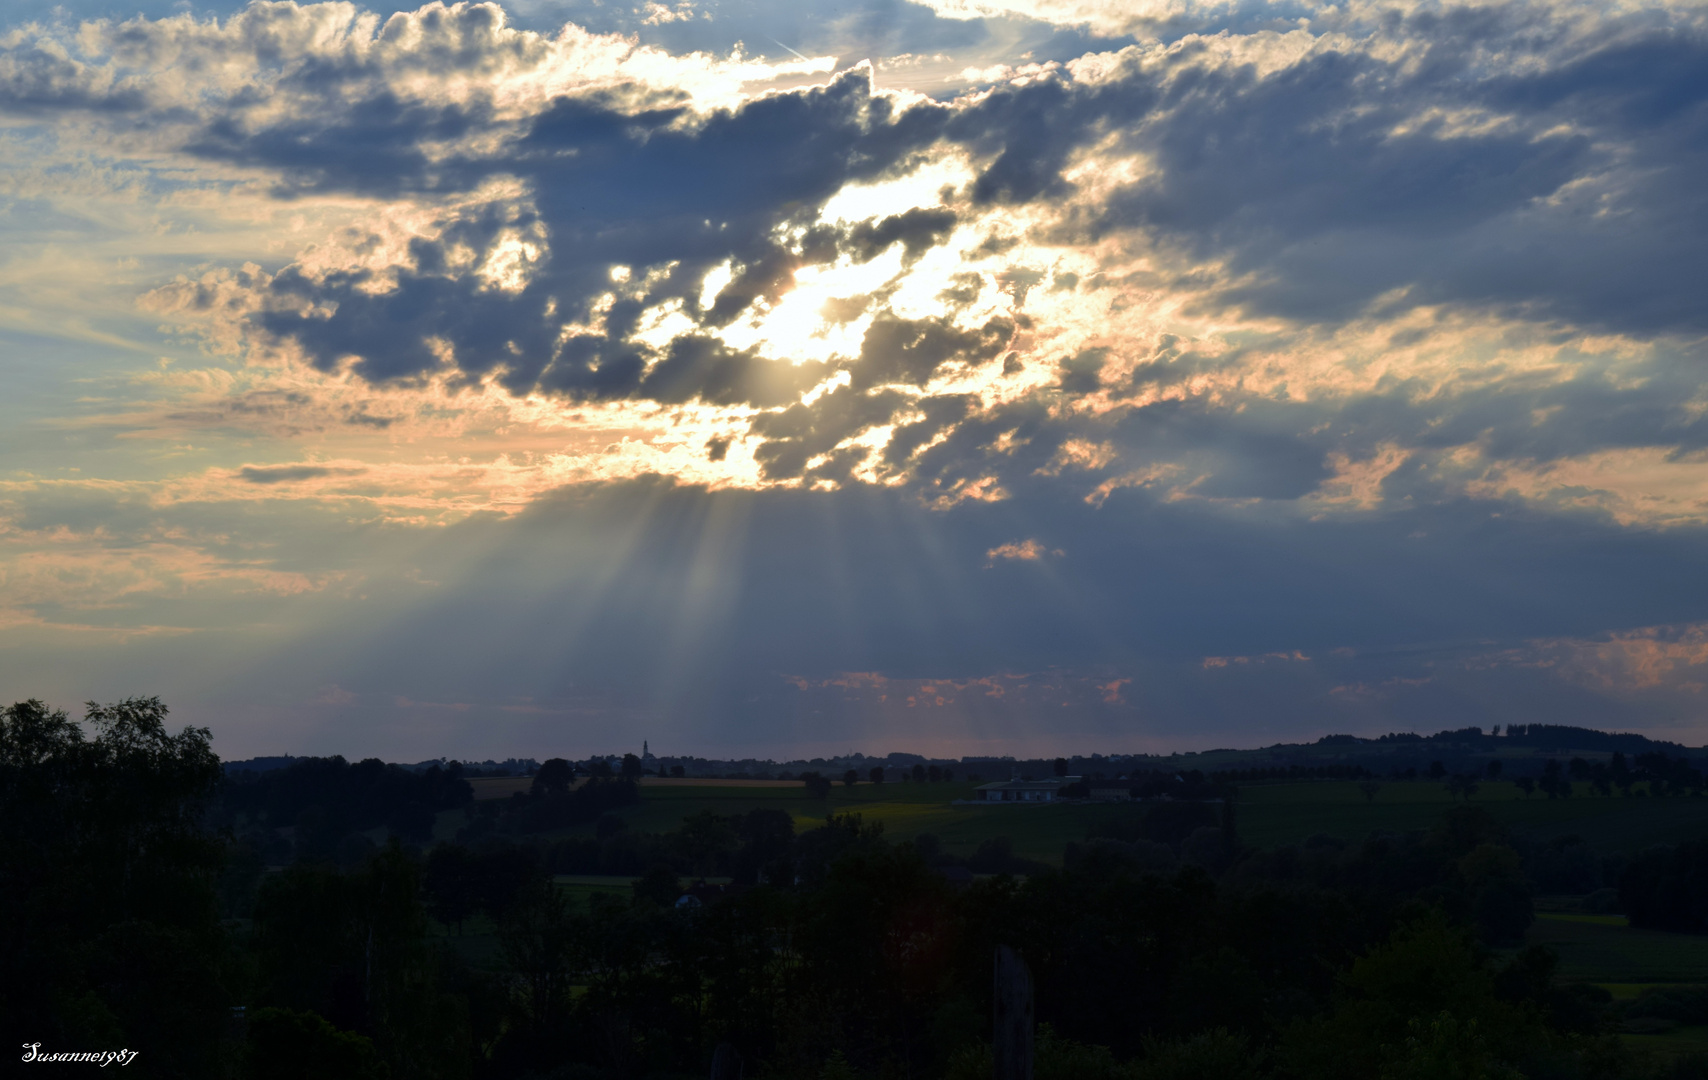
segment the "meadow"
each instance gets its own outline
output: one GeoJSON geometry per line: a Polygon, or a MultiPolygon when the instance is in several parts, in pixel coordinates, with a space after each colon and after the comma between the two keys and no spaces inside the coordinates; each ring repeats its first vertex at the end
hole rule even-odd
{"type": "MultiPolygon", "coordinates": [[[[967,856],[988,838],[1007,836],[1017,856],[1058,865],[1067,842],[1082,840],[1096,824],[1144,812],[1141,806],[1117,804],[1003,805],[955,805],[973,798],[977,785],[968,782],[835,785],[826,800],[813,799],[799,783],[679,782],[642,784],[642,803],[618,812],[631,830],[660,833],[676,828],[684,818],[706,811],[728,816],[763,807],[786,810],[800,831],[821,825],[829,814],[860,813],[866,821],[883,822],[886,836],[896,841],[932,833],[950,855],[967,856]]],[[[1401,832],[1427,828],[1459,800],[1441,784],[1428,781],[1384,782],[1371,800],[1350,780],[1252,784],[1240,789],[1236,806],[1241,842],[1262,848],[1302,842],[1319,834],[1354,842],[1376,831],[1401,832]]],[[[1469,803],[1484,808],[1512,833],[1543,841],[1564,835],[1579,835],[1601,854],[1636,851],[1649,846],[1708,835],[1708,799],[1586,796],[1551,800],[1538,794],[1527,798],[1510,782],[1484,782],[1469,803]]],[[[462,821],[461,811],[446,815],[440,831],[452,834],[462,821]]],[[[524,781],[499,781],[515,791],[524,781]]]]}
{"type": "MultiPolygon", "coordinates": [[[[830,814],[859,813],[866,821],[883,823],[886,838],[900,841],[931,833],[945,853],[966,858],[988,839],[1007,837],[1017,857],[1059,866],[1067,843],[1084,840],[1096,826],[1147,812],[1144,804],[970,805],[978,785],[968,782],[834,785],[826,799],[816,799],[795,782],[661,781],[647,778],[640,803],[617,812],[631,831],[661,833],[675,829],[685,818],[706,812],[732,817],[760,807],[784,810],[800,832],[820,826],[830,814]]],[[[1353,843],[1377,831],[1404,832],[1429,828],[1454,806],[1466,803],[1437,781],[1382,781],[1372,796],[1353,781],[1306,781],[1249,784],[1239,789],[1235,811],[1242,844],[1267,849],[1326,835],[1353,843]]],[[[1633,928],[1619,915],[1582,913],[1576,897],[1541,897],[1526,943],[1546,945],[1558,954],[1563,979],[1602,986],[1618,1000],[1628,1000],[1657,984],[1708,984],[1708,938],[1633,928]]],[[[1708,798],[1582,795],[1554,800],[1537,793],[1527,798],[1512,782],[1483,782],[1468,803],[1482,808],[1516,837],[1545,842],[1564,835],[1582,837],[1598,855],[1630,854],[1650,846],[1708,836],[1708,798]]],[[[1677,1027],[1626,1033],[1629,1042],[1667,1056],[1708,1053],[1708,1028],[1677,1027]]],[[[585,911],[592,895],[629,895],[633,878],[559,875],[554,880],[574,909],[585,911]]],[[[495,946],[489,926],[471,925],[461,947],[472,960],[490,960],[495,946]]],[[[480,797],[503,797],[526,787],[526,780],[488,780],[480,797]]],[[[460,810],[440,822],[447,839],[464,820],[460,810]]]]}

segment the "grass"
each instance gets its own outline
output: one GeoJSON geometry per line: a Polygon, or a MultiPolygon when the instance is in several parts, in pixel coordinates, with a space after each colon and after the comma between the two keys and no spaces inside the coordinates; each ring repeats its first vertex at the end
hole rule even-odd
{"type": "MultiPolygon", "coordinates": [[[[1083,839],[1098,822],[1145,812],[1141,806],[1115,804],[1013,805],[953,805],[972,796],[977,785],[966,782],[834,785],[827,800],[812,799],[801,785],[645,783],[641,803],[618,812],[632,830],[665,833],[702,810],[731,817],[760,807],[784,810],[801,831],[821,825],[829,813],[855,813],[884,825],[887,838],[905,840],[930,832],[950,854],[969,856],[984,840],[1006,835],[1018,856],[1058,864],[1067,842],[1083,839]]],[[[1353,781],[1251,784],[1239,790],[1238,821],[1242,841],[1258,848],[1297,843],[1319,833],[1355,841],[1376,830],[1407,831],[1430,827],[1458,801],[1434,781],[1384,782],[1370,801],[1353,781]]],[[[1578,913],[1569,898],[1544,899],[1527,940],[1556,949],[1564,978],[1604,985],[1619,999],[1634,997],[1650,985],[1683,982],[1708,983],[1708,938],[1633,929],[1619,916],[1578,913]]],[[[1601,853],[1626,852],[1708,834],[1708,799],[1583,796],[1554,801],[1538,794],[1526,800],[1512,783],[1488,782],[1472,800],[1513,833],[1545,840],[1576,833],[1601,853]]],[[[1708,1052],[1708,1027],[1626,1036],[1631,1042],[1668,1055],[1708,1052]]],[[[631,894],[632,878],[559,875],[554,881],[580,911],[598,893],[631,894]]],[[[496,955],[492,928],[471,926],[457,947],[478,964],[496,955]]],[[[461,809],[440,814],[435,837],[448,838],[467,821],[461,809]]]]}
{"type": "MultiPolygon", "coordinates": [[[[834,785],[827,800],[812,799],[799,785],[644,785],[642,803],[619,812],[631,829],[650,832],[672,831],[684,818],[706,810],[726,816],[766,807],[789,812],[800,831],[822,824],[827,814],[855,812],[884,824],[887,837],[900,840],[933,833],[948,853],[966,856],[992,836],[1009,836],[1018,856],[1058,864],[1066,842],[1083,839],[1096,822],[1139,812],[1138,807],[1106,804],[1002,806],[953,805],[954,800],[971,798],[977,785],[965,782],[935,783],[894,782],[886,784],[834,785]]],[[[1430,827],[1457,802],[1440,783],[1430,781],[1386,782],[1369,802],[1354,782],[1316,781],[1245,786],[1239,793],[1238,817],[1241,840],[1259,848],[1298,842],[1320,833],[1355,842],[1377,829],[1400,832],[1430,827]]],[[[1482,807],[1513,832],[1544,840],[1576,833],[1600,852],[1626,851],[1708,835],[1708,799],[1581,796],[1555,801],[1539,795],[1527,799],[1509,782],[1484,783],[1470,804],[1482,807]]],[[[459,811],[440,825],[452,834],[463,820],[459,811]]]]}
{"type": "MultiPolygon", "coordinates": [[[[1441,783],[1429,781],[1385,782],[1369,803],[1354,782],[1322,781],[1248,786],[1240,790],[1239,823],[1242,841],[1262,848],[1301,841],[1318,833],[1355,841],[1375,830],[1407,831],[1429,827],[1456,802],[1441,783]]],[[[1510,831],[1546,840],[1564,834],[1579,834],[1598,852],[1627,851],[1708,835],[1708,798],[1674,798],[1577,796],[1553,801],[1539,794],[1526,800],[1511,782],[1485,782],[1469,804],[1482,807],[1510,831]]]]}
{"type": "MultiPolygon", "coordinates": [[[[1097,822],[1140,812],[1138,807],[1110,804],[955,806],[954,800],[971,798],[977,785],[966,782],[834,785],[827,800],[812,799],[799,784],[654,782],[642,784],[642,802],[619,812],[631,829],[659,833],[676,828],[684,818],[706,810],[728,816],[767,806],[789,812],[800,831],[821,825],[828,813],[860,812],[867,820],[883,822],[887,837],[903,841],[927,832],[937,836],[947,852],[965,857],[990,837],[1009,836],[1018,856],[1058,864],[1067,841],[1082,840],[1097,822]]],[[[1458,801],[1439,782],[1422,780],[1384,782],[1370,802],[1352,781],[1319,781],[1247,785],[1239,793],[1238,818],[1241,841],[1258,848],[1299,843],[1318,833],[1354,842],[1377,830],[1403,832],[1430,827],[1458,801]]],[[[1599,853],[1631,852],[1655,845],[1708,835],[1708,798],[1601,797],[1581,795],[1554,801],[1538,794],[1526,800],[1511,782],[1484,782],[1470,804],[1483,808],[1514,833],[1545,841],[1564,834],[1579,834],[1599,853]]],[[[434,828],[435,839],[449,840],[468,821],[461,810],[441,812],[434,828]]]]}
{"type": "Polygon", "coordinates": [[[1688,1055],[1697,1056],[1708,1056],[1708,1027],[1697,1026],[1680,1028],[1662,1033],[1650,1034],[1627,1034],[1620,1037],[1631,1048],[1653,1052],[1658,1058],[1676,1058],[1688,1055]]]}
{"type": "MultiPolygon", "coordinates": [[[[892,783],[881,785],[835,786],[826,802],[810,799],[801,787],[645,787],[643,803],[623,812],[631,828],[664,832],[701,809],[727,815],[765,806],[787,810],[803,830],[821,824],[827,813],[857,812],[885,824],[887,836],[904,840],[925,832],[935,834],[951,854],[968,855],[985,839],[1002,834],[1011,838],[1017,855],[1057,863],[1067,841],[1083,839],[1096,821],[1136,812],[1136,807],[1116,805],[953,806],[952,800],[970,798],[976,785],[965,783],[892,783]]],[[[1457,802],[1439,782],[1385,782],[1369,802],[1354,782],[1321,781],[1246,786],[1239,791],[1238,822],[1242,841],[1260,848],[1301,842],[1313,835],[1324,834],[1355,841],[1376,830],[1407,831],[1430,827],[1457,802]]],[[[1527,799],[1509,782],[1484,783],[1470,804],[1482,807],[1512,832],[1546,840],[1564,834],[1578,834],[1600,852],[1630,851],[1708,834],[1708,799],[1580,796],[1556,801],[1539,795],[1527,799]]]]}
{"type": "Polygon", "coordinates": [[[1541,912],[1526,937],[1527,943],[1548,945],[1560,956],[1560,975],[1569,980],[1623,987],[1614,995],[1634,997],[1647,985],[1682,982],[1708,982],[1708,937],[1630,928],[1622,916],[1602,916],[1541,912]]]}
{"type": "Polygon", "coordinates": [[[1133,813],[1135,808],[1109,805],[955,806],[954,800],[971,798],[978,785],[966,782],[932,783],[901,782],[884,784],[834,785],[827,800],[812,799],[802,787],[686,786],[644,786],[642,803],[620,812],[631,829],[658,832],[674,829],[682,819],[705,810],[728,816],[759,808],[777,808],[790,813],[799,831],[822,825],[828,814],[860,813],[867,822],[881,822],[889,839],[906,840],[927,832],[937,836],[946,852],[968,856],[985,840],[1001,835],[1012,839],[1016,855],[1059,864],[1066,842],[1083,839],[1094,822],[1113,815],[1133,813]]]}

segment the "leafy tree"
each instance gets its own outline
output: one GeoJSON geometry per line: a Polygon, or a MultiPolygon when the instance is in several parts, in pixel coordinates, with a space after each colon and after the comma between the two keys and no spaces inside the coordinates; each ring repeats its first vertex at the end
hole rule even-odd
{"type": "Polygon", "coordinates": [[[1564,778],[1560,762],[1555,759],[1550,759],[1544,764],[1543,773],[1537,785],[1551,800],[1570,795],[1570,782],[1564,778]]]}
{"type": "Polygon", "coordinates": [[[851,768],[845,772],[842,779],[845,786],[852,787],[858,783],[859,775],[857,770],[851,768]]]}
{"type": "Polygon", "coordinates": [[[1603,797],[1612,797],[1612,783],[1611,772],[1607,764],[1597,762],[1593,767],[1591,777],[1592,787],[1603,797]]]}
{"type": "Polygon", "coordinates": [[[439,921],[455,928],[460,936],[464,922],[478,910],[480,885],[476,863],[467,848],[452,844],[439,844],[428,855],[424,878],[429,910],[439,921]]]}
{"type": "Polygon", "coordinates": [[[1615,751],[1610,759],[1609,766],[1610,779],[1612,784],[1620,788],[1622,795],[1629,796],[1634,778],[1623,752],[1615,751]]]}
{"type": "Polygon", "coordinates": [[[418,773],[371,758],[352,764],[340,756],[298,759],[284,768],[260,774],[241,772],[227,781],[222,803],[249,827],[295,827],[298,853],[321,858],[333,857],[340,842],[351,834],[384,825],[397,836],[420,842],[429,842],[436,812],[470,804],[473,793],[456,762],[443,770],[436,764],[418,773]]]}
{"type": "Polygon", "coordinates": [[[218,923],[215,885],[224,847],[205,825],[205,811],[221,780],[208,730],[188,727],[173,735],[165,728],[166,708],[158,698],[134,698],[108,705],[89,703],[84,718],[92,739],[64,713],[33,699],[0,710],[0,890],[0,1025],[48,1043],[125,1046],[140,1052],[161,1075],[209,1076],[219,1067],[221,1018],[230,999],[224,976],[228,945],[218,923]]]}
{"type": "Polygon", "coordinates": [[[808,772],[801,774],[800,778],[804,783],[809,796],[816,799],[823,800],[828,799],[832,786],[830,779],[817,772],[808,772]]]}
{"type": "Polygon", "coordinates": [[[645,770],[639,757],[632,754],[623,754],[619,775],[622,779],[631,783],[638,782],[645,770]]]}
{"type": "Polygon", "coordinates": [[[339,1029],[367,1036],[395,1076],[450,1079],[467,1075],[468,1023],[455,998],[445,992],[439,978],[439,960],[429,946],[420,869],[394,841],[358,872],[344,874],[324,865],[300,864],[268,878],[256,898],[254,930],[258,1005],[314,1012],[339,1029]]]}
{"type": "MultiPolygon", "coordinates": [[[[507,913],[500,928],[500,945],[508,970],[516,975],[524,987],[523,1013],[531,1026],[542,1033],[560,1022],[569,1004],[571,983],[583,945],[581,930],[570,917],[564,896],[545,879],[531,883],[507,913]]],[[[669,885],[674,889],[675,880],[672,874],[669,885]]]]}
{"type": "Polygon", "coordinates": [[[530,789],[532,794],[543,797],[565,794],[574,784],[574,769],[567,760],[560,758],[551,758],[542,764],[533,779],[530,789]]]}
{"type": "Polygon", "coordinates": [[[873,784],[880,784],[884,783],[884,770],[882,766],[874,766],[870,768],[868,776],[870,780],[873,784]]]}
{"type": "Polygon", "coordinates": [[[1619,881],[1620,903],[1632,926],[1695,933],[1708,933],[1708,841],[1694,840],[1672,848],[1660,847],[1641,852],[1627,867],[1619,881]]]}
{"type": "Polygon", "coordinates": [[[1526,799],[1530,798],[1534,791],[1536,786],[1536,782],[1534,778],[1527,776],[1520,776],[1514,781],[1515,785],[1523,794],[1526,799]]]}
{"type": "Polygon", "coordinates": [[[1486,942],[1496,946],[1511,946],[1521,942],[1525,932],[1534,920],[1530,887],[1518,855],[1512,848],[1500,843],[1485,842],[1474,848],[1458,861],[1457,869],[1470,891],[1471,913],[1486,942]]]}
{"type": "Polygon", "coordinates": [[[314,1012],[277,1008],[263,1008],[255,1010],[247,1019],[246,1074],[251,1080],[302,1080],[306,1077],[336,1078],[340,1080],[387,1080],[389,1073],[374,1048],[372,1040],[352,1032],[339,1030],[314,1012]]]}
{"type": "Polygon", "coordinates": [[[632,886],[634,898],[638,901],[646,901],[662,907],[671,907],[682,894],[676,872],[666,864],[658,864],[648,870],[646,874],[634,882],[632,886]]]}
{"type": "Polygon", "coordinates": [[[1248,1080],[1257,1076],[1262,1055],[1254,1052],[1248,1037],[1221,1027],[1214,1027],[1184,1038],[1173,1040],[1150,1039],[1146,1041],[1143,1058],[1131,1072],[1132,1080],[1201,1080],[1210,1076],[1223,1080],[1248,1080]]]}
{"type": "Polygon", "coordinates": [[[1429,766],[1428,771],[1429,776],[1434,780],[1439,780],[1446,775],[1447,770],[1444,764],[1440,761],[1432,761],[1429,766]]]}
{"type": "Polygon", "coordinates": [[[1361,782],[1357,787],[1366,799],[1367,803],[1372,803],[1376,795],[1381,790],[1382,785],[1375,781],[1367,781],[1361,782]]]}
{"type": "Polygon", "coordinates": [[[1068,775],[1069,769],[1069,763],[1067,759],[1058,756],[1053,763],[1053,769],[1054,775],[1060,777],[1068,775]]]}
{"type": "Polygon", "coordinates": [[[621,815],[611,812],[606,812],[599,815],[595,822],[595,835],[601,841],[609,840],[626,830],[627,822],[621,815]]]}
{"type": "Polygon", "coordinates": [[[774,809],[755,809],[738,818],[735,824],[740,847],[733,856],[731,873],[737,883],[748,885],[764,882],[788,882],[794,878],[792,851],[795,839],[793,818],[785,811],[774,809]]]}
{"type": "Polygon", "coordinates": [[[1298,1022],[1285,1035],[1280,1050],[1283,1075],[1331,1080],[1377,1077],[1483,1077],[1493,1080],[1519,1076],[1514,1067],[1553,1041],[1535,1011],[1497,997],[1495,973],[1464,931],[1434,913],[1397,930],[1387,942],[1358,959],[1341,979],[1336,1007],[1326,1017],[1298,1022]],[[1430,1072],[1431,1064],[1442,1065],[1443,1071],[1430,1072]]]}
{"type": "Polygon", "coordinates": [[[1489,780],[1493,781],[1497,780],[1501,777],[1503,769],[1503,763],[1498,759],[1491,759],[1485,767],[1485,774],[1489,780]]]}

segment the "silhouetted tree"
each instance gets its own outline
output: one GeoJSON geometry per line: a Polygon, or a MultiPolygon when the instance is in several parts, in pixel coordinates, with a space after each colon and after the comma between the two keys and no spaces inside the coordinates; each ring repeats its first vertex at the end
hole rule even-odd
{"type": "Polygon", "coordinates": [[[653,903],[660,907],[671,907],[682,894],[676,872],[666,864],[659,864],[654,866],[632,884],[635,900],[653,903]]]}
{"type": "Polygon", "coordinates": [[[533,779],[530,790],[532,794],[544,797],[564,794],[572,787],[574,779],[574,770],[567,760],[560,758],[551,758],[542,764],[533,779]]]}
{"type": "Polygon", "coordinates": [[[173,735],[164,725],[168,710],[158,698],[133,698],[108,705],[88,704],[83,727],[35,699],[0,709],[0,952],[0,1025],[51,1046],[126,1046],[141,1053],[158,1075],[211,1075],[216,1068],[222,1015],[229,1002],[221,981],[226,961],[214,887],[223,847],[206,825],[204,814],[221,778],[208,730],[188,727],[173,735]]]}
{"type": "Polygon", "coordinates": [[[370,1039],[352,1032],[340,1030],[312,1011],[261,1007],[248,1016],[244,1075],[252,1080],[301,1080],[305,1077],[336,1077],[351,1080],[387,1080],[388,1074],[370,1039]]]}
{"type": "Polygon", "coordinates": [[[843,782],[845,786],[851,787],[857,785],[859,775],[857,770],[851,768],[846,771],[843,776],[843,782]]]}
{"type": "Polygon", "coordinates": [[[428,855],[424,877],[429,912],[442,923],[454,927],[460,936],[464,922],[478,910],[479,884],[477,880],[475,862],[467,848],[454,844],[438,844],[428,855]]]}

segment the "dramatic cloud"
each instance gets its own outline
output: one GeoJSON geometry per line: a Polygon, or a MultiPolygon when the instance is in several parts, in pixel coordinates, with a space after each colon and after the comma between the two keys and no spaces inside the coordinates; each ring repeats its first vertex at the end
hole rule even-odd
{"type": "Polygon", "coordinates": [[[9,626],[313,631],[337,604],[375,604],[372,632],[411,638],[354,675],[304,652],[286,683],[343,687],[340,709],[405,698],[519,707],[482,675],[426,693],[472,615],[458,596],[555,594],[573,622],[527,633],[600,689],[583,702],[531,661],[513,675],[555,717],[643,718],[686,732],[685,701],[718,701],[696,739],[799,739],[858,739],[906,700],[960,717],[934,738],[1160,737],[1262,724],[1299,732],[1492,715],[1523,697],[1593,720],[1685,726],[1701,685],[1681,673],[1704,612],[1687,590],[1708,516],[1707,276],[1708,22],[1689,5],[869,3],[823,1],[800,9],[440,4],[395,14],[342,4],[257,3],[228,13],[19,25],[0,38],[0,95],[14,253],[0,274],[0,318],[34,361],[24,421],[40,429],[0,488],[9,626]],[[498,556],[607,519],[628,561],[498,556]],[[55,390],[55,350],[73,350],[84,391],[55,390]],[[480,558],[437,555],[446,527],[480,558]]]}

